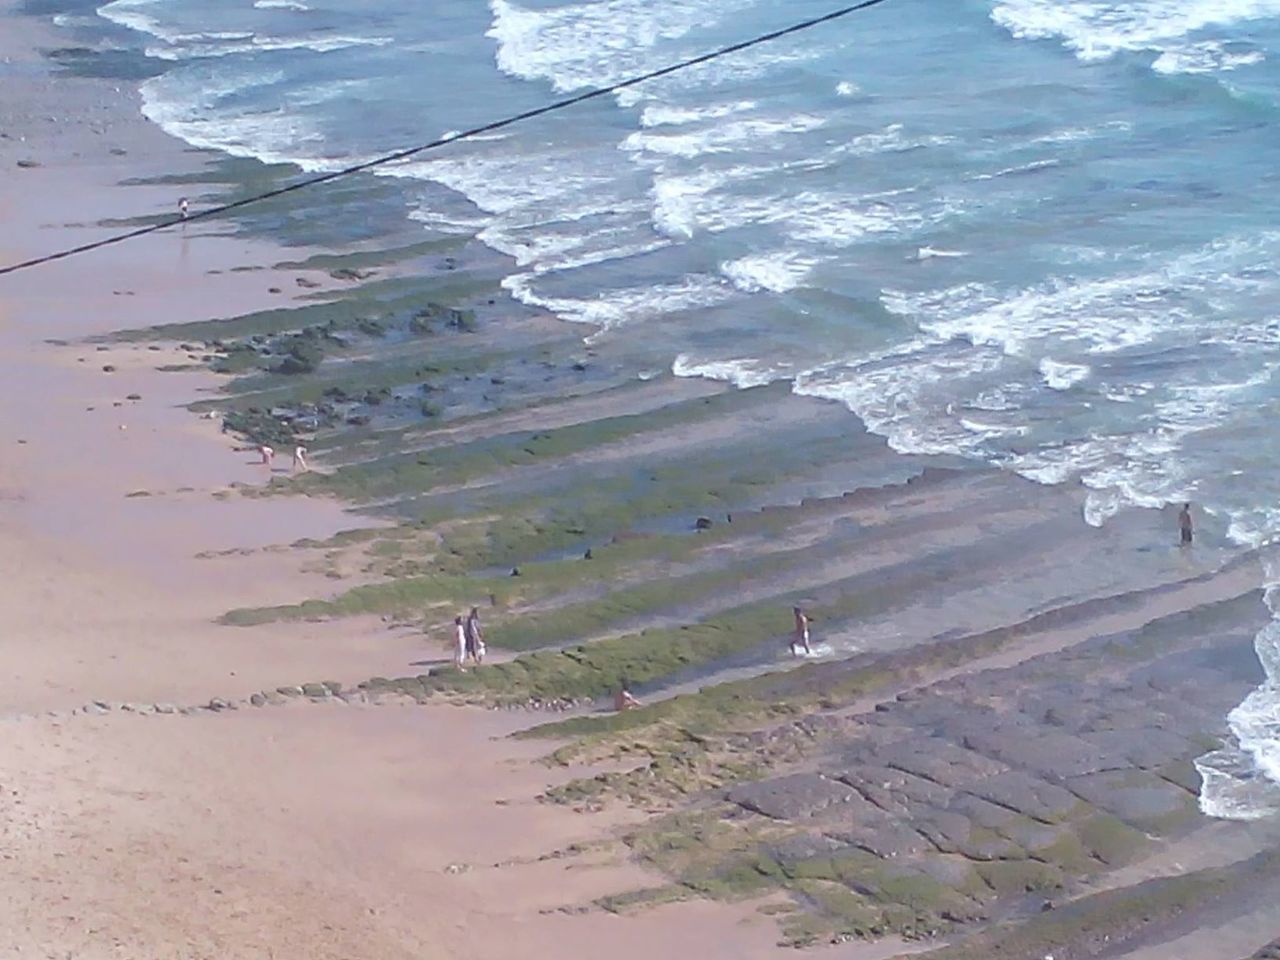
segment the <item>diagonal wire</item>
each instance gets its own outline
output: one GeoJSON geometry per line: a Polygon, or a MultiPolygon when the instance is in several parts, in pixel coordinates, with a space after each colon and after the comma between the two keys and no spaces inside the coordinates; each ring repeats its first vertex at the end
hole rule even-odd
{"type": "Polygon", "coordinates": [[[150,225],[24,261],[0,267],[0,275],[10,274],[24,269],[86,253],[107,246],[121,243],[185,223],[217,217],[230,211],[407,159],[427,151],[557,111],[784,37],[795,34],[881,4],[887,0],[862,0],[825,14],[658,69],[470,129],[439,138],[428,143],[404,149],[337,170],[311,177],[287,186],[181,217],[150,225]]]}

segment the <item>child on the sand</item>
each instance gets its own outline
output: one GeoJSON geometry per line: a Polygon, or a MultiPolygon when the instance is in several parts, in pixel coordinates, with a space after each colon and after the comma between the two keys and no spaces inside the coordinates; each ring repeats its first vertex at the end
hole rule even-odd
{"type": "Polygon", "coordinates": [[[258,451],[261,457],[261,464],[269,466],[273,461],[275,454],[274,449],[268,445],[264,444],[259,446],[258,451]]]}

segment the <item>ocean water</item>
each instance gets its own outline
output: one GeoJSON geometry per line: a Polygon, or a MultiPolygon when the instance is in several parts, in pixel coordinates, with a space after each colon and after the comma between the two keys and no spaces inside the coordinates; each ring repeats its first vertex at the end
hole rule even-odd
{"type": "MultiPolygon", "coordinates": [[[[665,350],[675,373],[754,384],[786,379],[796,392],[842,402],[900,451],[951,452],[995,463],[1043,483],[1082,482],[1089,490],[1084,519],[1098,525],[1120,509],[1193,499],[1235,543],[1262,547],[1280,534],[1280,437],[1270,428],[1280,410],[1280,169],[1280,0],[892,0],[841,22],[386,170],[403,189],[404,215],[432,230],[473,232],[514,260],[509,293],[580,324],[589,338],[640,338],[665,350]]],[[[65,19],[71,27],[101,26],[160,71],[141,85],[147,117],[189,143],[321,171],[476,124],[826,11],[835,0],[363,0],[117,0],[65,19]]],[[[1276,807],[1269,784],[1280,782],[1280,624],[1257,637],[1269,680],[1230,716],[1237,742],[1202,761],[1204,810],[1218,816],[1258,817],[1276,807]]],[[[1268,583],[1280,583],[1280,562],[1267,562],[1268,583]]]]}

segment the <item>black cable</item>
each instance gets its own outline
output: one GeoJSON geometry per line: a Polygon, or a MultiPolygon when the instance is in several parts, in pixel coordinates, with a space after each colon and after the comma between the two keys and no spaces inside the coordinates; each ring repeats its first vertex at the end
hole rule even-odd
{"type": "Polygon", "coordinates": [[[415,156],[420,153],[511,125],[603,96],[823,24],[880,4],[886,0],[862,0],[856,3],[805,21],[622,81],[474,128],[338,170],[308,178],[288,186],[177,218],[0,268],[0,276],[49,262],[59,260],[170,228],[185,223],[214,217],[239,208],[415,156]]]}

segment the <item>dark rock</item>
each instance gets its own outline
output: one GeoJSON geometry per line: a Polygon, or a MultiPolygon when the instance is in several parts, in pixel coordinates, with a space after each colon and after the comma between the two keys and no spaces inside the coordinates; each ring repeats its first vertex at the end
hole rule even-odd
{"type": "Polygon", "coordinates": [[[973,831],[973,824],[969,819],[961,814],[944,810],[932,810],[921,806],[912,822],[914,827],[944,853],[967,853],[973,831]]]}
{"type": "Polygon", "coordinates": [[[856,793],[846,784],[831,780],[819,774],[804,773],[791,775],[767,781],[742,785],[731,790],[728,795],[728,800],[745,808],[775,819],[791,820],[810,816],[834,804],[848,802],[856,793]]]}
{"type": "Polygon", "coordinates": [[[116,366],[108,364],[103,366],[102,370],[106,373],[112,373],[116,371],[116,366]]]}
{"type": "Polygon", "coordinates": [[[1090,803],[1132,824],[1139,825],[1154,821],[1176,818],[1180,814],[1194,812],[1197,807],[1195,800],[1187,791],[1153,774],[1135,770],[1118,770],[1074,778],[1066,783],[1070,790],[1090,803]]]}
{"type": "Polygon", "coordinates": [[[876,758],[884,765],[910,773],[945,786],[956,786],[993,775],[1007,769],[1005,765],[980,754],[935,737],[902,740],[876,750],[876,758]]]}
{"type": "Polygon", "coordinates": [[[709,517],[697,517],[694,525],[696,530],[706,530],[712,528],[713,522],[709,517]]]}
{"type": "Polygon", "coordinates": [[[39,162],[28,159],[21,159],[15,162],[19,168],[27,169],[36,168],[40,166],[39,162]]]}
{"type": "Polygon", "coordinates": [[[855,803],[848,806],[852,824],[835,830],[828,830],[826,835],[835,837],[849,845],[887,859],[914,856],[934,849],[932,844],[908,824],[889,815],[868,804],[864,806],[855,803]]]}
{"type": "Polygon", "coordinates": [[[1036,820],[1049,823],[1056,822],[1069,814],[1078,802],[1076,797],[1063,788],[1040,780],[1023,771],[1013,770],[993,776],[969,786],[968,791],[993,802],[1024,814],[1036,820]]]}
{"type": "Polygon", "coordinates": [[[340,268],[330,271],[330,276],[335,279],[352,282],[366,279],[374,275],[373,271],[367,271],[351,268],[340,268]]]}

